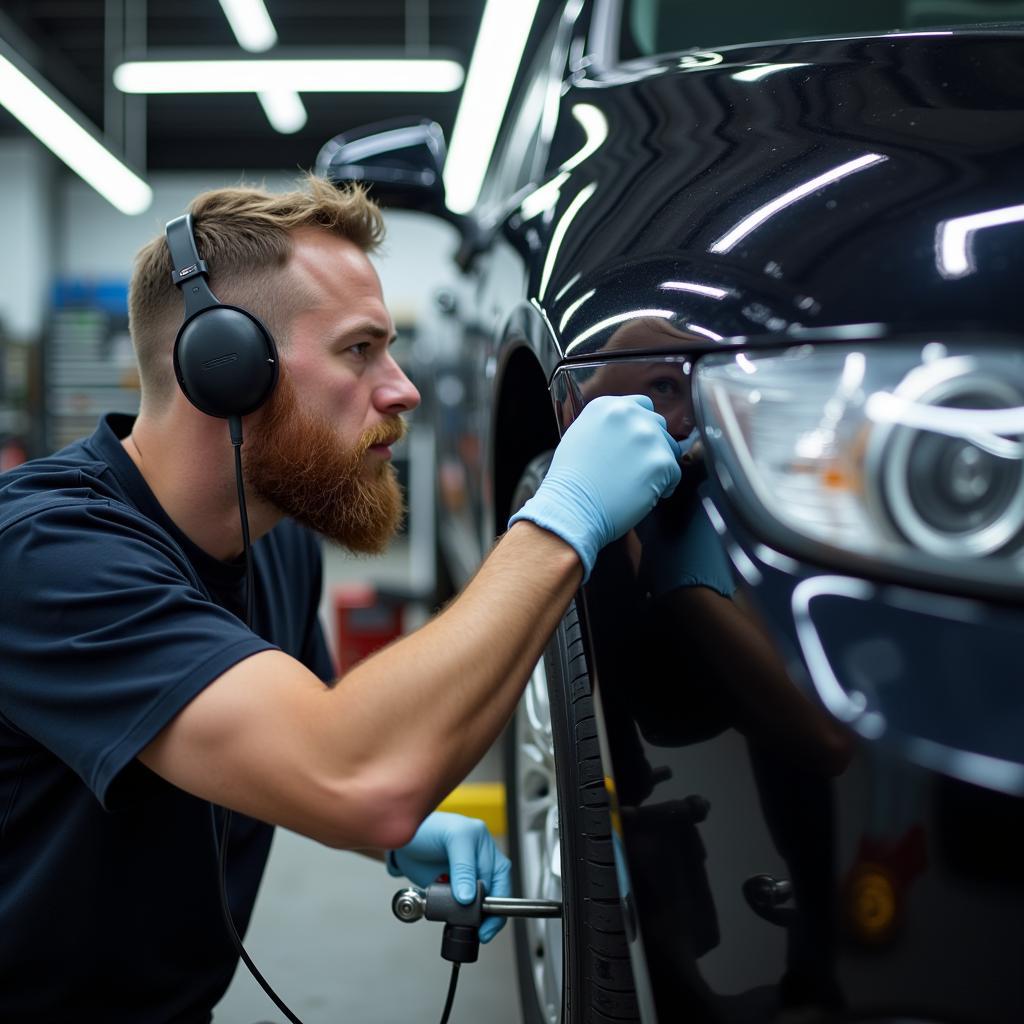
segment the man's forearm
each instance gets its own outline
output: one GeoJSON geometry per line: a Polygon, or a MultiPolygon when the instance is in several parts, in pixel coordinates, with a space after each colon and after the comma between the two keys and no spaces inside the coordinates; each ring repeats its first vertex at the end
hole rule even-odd
{"type": "Polygon", "coordinates": [[[425,815],[465,776],[495,740],[514,709],[528,676],[581,581],[582,567],[575,551],[558,537],[528,522],[521,522],[509,530],[459,597],[426,626],[368,659],[343,678],[333,692],[349,710],[357,711],[369,748],[364,754],[397,788],[412,787],[425,815]]]}
{"type": "Polygon", "coordinates": [[[395,848],[409,842],[427,813],[465,776],[497,736],[512,713],[530,671],[597,553],[638,522],[679,479],[676,446],[647,398],[604,397],[593,400],[567,430],[537,491],[466,589],[436,620],[357,666],[330,689],[308,669],[282,650],[260,651],[231,666],[192,698],[139,754],[140,760],[163,778],[197,796],[295,830],[334,846],[395,848]]]}

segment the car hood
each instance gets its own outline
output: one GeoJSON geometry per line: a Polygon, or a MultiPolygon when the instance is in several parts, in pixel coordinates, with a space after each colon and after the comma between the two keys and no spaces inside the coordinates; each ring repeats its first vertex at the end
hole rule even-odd
{"type": "Polygon", "coordinates": [[[529,259],[531,295],[548,316],[564,354],[575,358],[652,347],[645,331],[622,341],[618,325],[643,316],[661,319],[688,342],[714,344],[740,337],[777,337],[839,325],[874,323],[895,331],[1017,328],[1018,257],[1024,237],[1024,33],[990,29],[782,42],[675,55],[576,80],[563,98],[548,180],[506,220],[506,231],[529,259]]]}

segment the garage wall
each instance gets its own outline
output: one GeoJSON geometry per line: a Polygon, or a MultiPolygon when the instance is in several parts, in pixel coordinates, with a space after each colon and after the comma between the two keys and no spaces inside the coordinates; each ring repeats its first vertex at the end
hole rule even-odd
{"type": "Polygon", "coordinates": [[[55,160],[33,139],[12,138],[0,140],[0,289],[0,331],[17,340],[35,340],[41,331],[47,306],[54,245],[53,197],[57,174],[55,160]]]}
{"type": "MultiPolygon", "coordinates": [[[[0,140],[0,221],[3,243],[0,247],[0,325],[12,338],[37,338],[45,322],[52,285],[57,278],[90,281],[127,280],[136,250],[161,231],[166,221],[181,212],[197,191],[243,182],[264,184],[273,190],[288,188],[295,178],[278,173],[170,174],[151,176],[154,198],[151,208],[140,216],[124,216],[80,179],[68,173],[33,139],[0,140]]],[[[457,234],[450,225],[424,215],[396,211],[387,213],[388,237],[382,252],[375,257],[389,307],[398,322],[411,324],[437,287],[451,279],[450,258],[457,246],[457,234]]]]}
{"type": "MultiPolygon", "coordinates": [[[[121,214],[80,179],[63,175],[59,186],[57,202],[59,228],[55,274],[63,279],[102,280],[127,280],[135,253],[141,246],[163,230],[166,221],[180,214],[198,191],[240,183],[264,185],[274,191],[290,188],[296,178],[276,172],[243,174],[239,172],[215,175],[186,173],[154,175],[149,179],[155,193],[152,207],[137,217],[121,214]]],[[[452,277],[449,262],[457,244],[457,234],[451,226],[428,216],[397,211],[387,213],[388,237],[383,251],[375,259],[382,281],[386,301],[397,323],[413,323],[436,288],[452,277]]]]}

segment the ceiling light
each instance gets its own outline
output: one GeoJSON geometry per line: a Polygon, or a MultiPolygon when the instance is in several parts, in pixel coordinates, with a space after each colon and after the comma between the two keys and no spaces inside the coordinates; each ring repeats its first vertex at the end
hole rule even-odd
{"type": "Polygon", "coordinates": [[[937,263],[940,272],[944,278],[956,278],[968,275],[976,269],[973,254],[973,238],[982,229],[1024,222],[1024,205],[1017,205],[953,218],[942,222],[938,225],[936,239],[937,263]]]}
{"type": "Polygon", "coordinates": [[[757,209],[713,243],[709,251],[713,253],[728,253],[735,245],[763,223],[781,210],[829,185],[863,169],[886,161],[888,156],[872,153],[868,153],[830,170],[788,191],[757,209]]]}
{"type": "Polygon", "coordinates": [[[121,212],[132,215],[146,211],[152,202],[152,191],[148,185],[110,152],[83,124],[84,118],[68,105],[68,109],[51,97],[12,61],[18,58],[1,43],[4,51],[0,56],[0,103],[42,143],[121,212]]]}
{"type": "Polygon", "coordinates": [[[261,52],[269,49],[275,45],[278,39],[276,31],[262,0],[220,0],[221,6],[233,32],[240,46],[251,52],[261,52]]]}
{"type": "MultiPolygon", "coordinates": [[[[277,33],[262,0],[220,0],[222,8],[239,45],[250,52],[260,52],[268,50],[277,43],[277,33]]],[[[270,92],[259,92],[258,97],[269,122],[274,129],[284,134],[291,134],[300,130],[307,123],[308,117],[306,110],[298,93],[290,90],[275,90],[270,92]]]]}
{"type": "Polygon", "coordinates": [[[456,61],[440,59],[249,59],[227,60],[153,60],[126,62],[115,69],[113,77],[116,87],[126,93],[154,94],[263,92],[279,90],[301,92],[449,92],[458,89],[463,80],[463,70],[456,61]]]}
{"type": "Polygon", "coordinates": [[[272,127],[279,132],[289,134],[299,131],[307,123],[307,112],[298,94],[292,91],[261,91],[257,96],[272,127]]]}
{"type": "Polygon", "coordinates": [[[770,63],[748,68],[734,73],[730,76],[735,80],[746,82],[756,82],[768,76],[784,70],[810,66],[806,63],[770,63]]]}
{"type": "Polygon", "coordinates": [[[488,0],[479,30],[453,132],[444,171],[447,204],[454,213],[466,213],[475,204],[523,54],[539,0],[519,0],[515,4],[502,0],[488,0]]]}

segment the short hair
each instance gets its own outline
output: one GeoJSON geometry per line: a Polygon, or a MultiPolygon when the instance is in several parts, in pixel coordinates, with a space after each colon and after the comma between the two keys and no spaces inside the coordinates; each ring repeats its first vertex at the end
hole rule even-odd
{"type": "MultiPolygon", "coordinates": [[[[313,226],[349,239],[364,252],[376,251],[384,237],[384,222],[379,208],[357,183],[340,188],[321,178],[307,173],[296,190],[277,194],[255,187],[230,187],[203,192],[190,205],[198,253],[210,265],[209,284],[220,301],[247,309],[263,321],[282,347],[287,345],[286,327],[302,299],[292,281],[287,288],[276,287],[293,249],[293,230],[313,226]]],[[[172,346],[184,314],[181,292],[171,281],[172,263],[164,234],[147,243],[136,256],[129,292],[129,328],[138,361],[143,407],[157,409],[169,402],[176,387],[172,364],[172,346]]]]}

